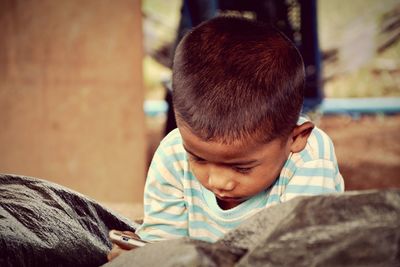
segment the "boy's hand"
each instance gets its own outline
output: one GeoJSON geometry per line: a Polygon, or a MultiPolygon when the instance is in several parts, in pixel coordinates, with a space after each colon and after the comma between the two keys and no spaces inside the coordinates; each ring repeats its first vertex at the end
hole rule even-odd
{"type": "MultiPolygon", "coordinates": [[[[111,250],[108,254],[107,257],[108,261],[112,261],[111,260],[125,252],[130,250],[133,249],[133,248],[121,242],[117,242],[113,241],[113,245],[111,250]]],[[[129,231],[123,231],[122,233],[129,236],[140,239],[141,238],[134,233],[129,231]]]]}

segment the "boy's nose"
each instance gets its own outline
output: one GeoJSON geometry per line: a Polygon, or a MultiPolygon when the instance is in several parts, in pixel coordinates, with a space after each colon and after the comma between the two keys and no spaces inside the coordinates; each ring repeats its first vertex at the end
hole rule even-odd
{"type": "Polygon", "coordinates": [[[211,188],[223,191],[230,191],[234,189],[235,185],[234,181],[232,179],[222,176],[223,175],[210,174],[208,179],[208,183],[211,188]]]}

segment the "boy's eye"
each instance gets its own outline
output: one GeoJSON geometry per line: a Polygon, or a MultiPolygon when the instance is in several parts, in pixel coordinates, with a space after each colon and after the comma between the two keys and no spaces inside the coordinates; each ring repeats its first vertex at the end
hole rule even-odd
{"type": "Polygon", "coordinates": [[[207,162],[203,159],[192,155],[190,155],[190,159],[195,162],[202,163],[207,162]]]}
{"type": "Polygon", "coordinates": [[[242,167],[233,167],[234,170],[240,173],[245,174],[249,173],[253,168],[251,167],[246,167],[248,168],[242,167]]]}

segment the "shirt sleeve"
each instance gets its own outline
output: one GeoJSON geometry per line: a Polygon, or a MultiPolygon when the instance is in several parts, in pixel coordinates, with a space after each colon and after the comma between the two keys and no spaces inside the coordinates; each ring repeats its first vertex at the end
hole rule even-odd
{"type": "Polygon", "coordinates": [[[184,192],[181,178],[183,174],[179,169],[179,160],[178,155],[175,155],[171,146],[162,142],[160,146],[157,150],[150,166],[145,186],[144,197],[144,217],[143,224],[135,231],[142,239],[150,242],[163,240],[180,238],[188,235],[188,220],[187,205],[184,198],[184,192]]]}
{"type": "Polygon", "coordinates": [[[284,202],[299,196],[307,196],[324,194],[329,193],[344,192],[344,182],[336,164],[332,161],[325,159],[318,159],[306,162],[295,170],[281,196],[281,201],[284,202]]]}

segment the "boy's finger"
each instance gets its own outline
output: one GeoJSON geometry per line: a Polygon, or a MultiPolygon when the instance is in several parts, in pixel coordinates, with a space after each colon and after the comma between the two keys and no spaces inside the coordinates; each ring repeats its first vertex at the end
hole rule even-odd
{"type": "Polygon", "coordinates": [[[128,244],[122,241],[113,241],[114,244],[117,245],[120,249],[125,250],[129,250],[133,249],[132,246],[131,246],[128,244]]]}

